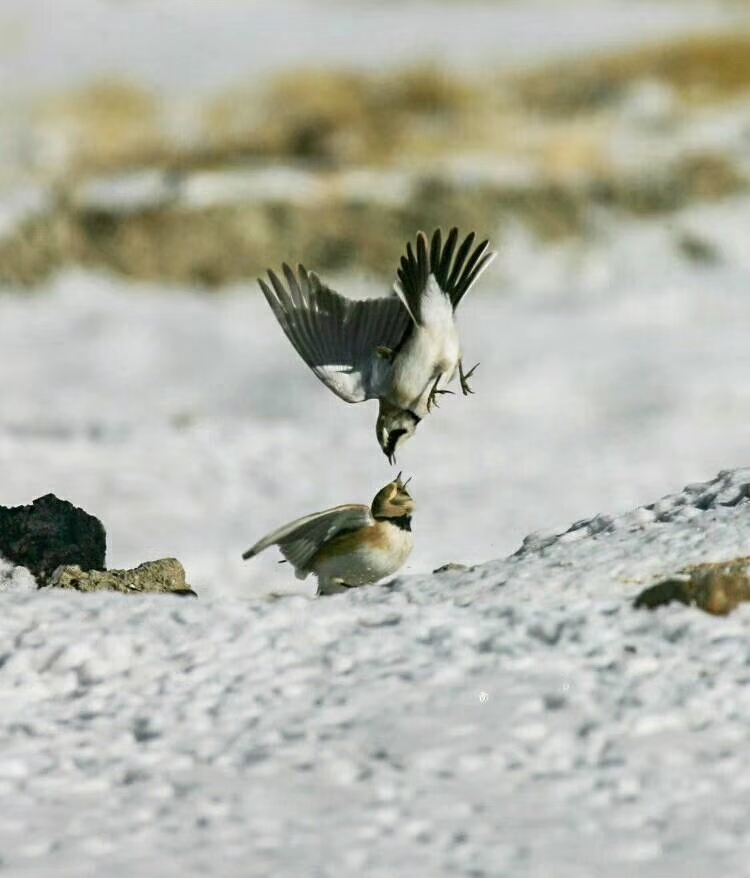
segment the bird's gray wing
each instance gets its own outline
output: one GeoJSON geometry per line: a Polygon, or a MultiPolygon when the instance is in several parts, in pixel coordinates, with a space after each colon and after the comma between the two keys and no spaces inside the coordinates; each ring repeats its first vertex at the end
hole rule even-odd
{"type": "Polygon", "coordinates": [[[486,239],[473,247],[475,232],[469,233],[457,248],[459,232],[454,226],[443,243],[440,229],[436,229],[430,242],[421,230],[417,235],[415,251],[408,242],[405,255],[401,259],[394,289],[415,320],[419,323],[421,302],[431,275],[449,299],[454,311],[461,300],[497,254],[488,249],[489,243],[486,239]]]}
{"type": "Polygon", "coordinates": [[[372,524],[373,520],[369,507],[361,504],[346,504],[300,518],[271,532],[243,554],[243,559],[249,559],[274,544],[278,545],[283,556],[301,573],[309,572],[308,563],[324,543],[336,536],[372,524]]]}
{"type": "Polygon", "coordinates": [[[317,276],[300,265],[296,274],[284,263],[283,268],[284,281],[270,270],[268,274],[270,284],[260,278],[259,283],[267,300],[290,342],[320,380],[346,402],[359,402],[379,395],[378,379],[384,367],[384,360],[377,353],[377,347],[394,349],[402,339],[410,325],[411,319],[397,296],[365,300],[350,300],[324,285],[317,276]]]}

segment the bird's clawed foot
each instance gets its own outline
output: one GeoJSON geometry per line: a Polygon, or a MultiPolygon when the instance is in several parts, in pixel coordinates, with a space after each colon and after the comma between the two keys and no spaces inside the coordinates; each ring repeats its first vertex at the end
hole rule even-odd
{"type": "Polygon", "coordinates": [[[442,376],[443,375],[438,375],[433,384],[428,396],[426,407],[429,414],[433,406],[439,408],[437,397],[438,395],[449,394],[453,395],[453,391],[441,389],[438,389],[438,384],[442,376]]]}
{"type": "Polygon", "coordinates": [[[480,363],[475,364],[467,373],[463,372],[462,360],[459,359],[458,365],[459,367],[459,376],[461,389],[464,395],[474,394],[474,392],[469,385],[468,380],[474,373],[479,364],[480,363]]]}
{"type": "Polygon", "coordinates": [[[318,587],[317,596],[328,596],[342,593],[349,590],[350,586],[337,577],[336,579],[320,582],[318,587]]]}

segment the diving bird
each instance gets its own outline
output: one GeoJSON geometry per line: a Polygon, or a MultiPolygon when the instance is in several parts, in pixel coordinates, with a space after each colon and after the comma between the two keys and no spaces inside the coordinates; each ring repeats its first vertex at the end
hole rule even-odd
{"type": "Polygon", "coordinates": [[[263,538],[243,554],[243,559],[254,557],[269,546],[277,545],[285,559],[294,567],[297,578],[304,579],[312,572],[318,577],[318,594],[327,595],[343,591],[348,588],[375,582],[393,573],[403,565],[414,547],[410,523],[415,504],[407,490],[408,481],[403,483],[400,472],[396,479],[383,487],[375,496],[370,507],[362,504],[346,504],[305,516],[275,530],[263,538]]]}
{"type": "Polygon", "coordinates": [[[409,242],[397,272],[393,295],[367,300],[350,300],[325,285],[316,274],[299,265],[296,273],[286,264],[282,265],[283,280],[269,269],[268,280],[258,279],[263,293],[290,342],[319,379],[344,401],[354,403],[377,397],[380,403],[375,432],[380,446],[392,464],[401,445],[412,436],[421,420],[437,403],[438,395],[453,392],[444,388],[458,372],[462,394],[472,393],[468,381],[477,366],[464,373],[459,339],[454,314],[460,302],[495,256],[486,240],[474,246],[475,233],[468,234],[459,244],[459,231],[453,227],[444,242],[439,228],[429,241],[424,232],[418,232],[414,249],[409,242]]]}

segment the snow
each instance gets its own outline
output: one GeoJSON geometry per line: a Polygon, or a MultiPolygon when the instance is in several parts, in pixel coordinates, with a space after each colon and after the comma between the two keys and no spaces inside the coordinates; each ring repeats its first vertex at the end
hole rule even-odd
{"type": "Polygon", "coordinates": [[[748,469],[674,497],[656,519],[646,511],[611,517],[603,531],[596,522],[578,524],[575,539],[558,538],[467,573],[398,578],[391,586],[364,588],[329,599],[286,598],[272,603],[36,594],[6,595],[0,649],[0,692],[6,720],[0,731],[0,851],[9,874],[50,875],[338,875],[355,867],[361,874],[573,876],[744,874],[750,843],[745,818],[750,794],[744,750],[750,705],[747,695],[749,608],[720,621],[679,605],[652,613],[632,610],[630,600],[640,584],[695,559],[745,552],[750,530],[750,503],[723,507],[750,484],[748,469]]]}
{"type": "MultiPolygon", "coordinates": [[[[750,431],[749,267],[736,230],[747,227],[748,200],[739,199],[648,224],[600,219],[586,240],[543,247],[517,228],[496,241],[501,254],[460,310],[466,360],[480,359],[472,398],[450,397],[422,426],[399,462],[414,478],[416,550],[394,582],[319,601],[300,595],[265,601],[263,594],[303,588],[270,551],[245,564],[239,554],[267,530],[303,513],[350,500],[368,500],[392,475],[374,440],[374,406],[345,406],[316,381],[290,348],[258,292],[246,286],[215,296],[137,286],[103,276],[67,273],[36,294],[6,292],[0,298],[0,459],[4,504],[20,504],[51,490],[100,516],[108,529],[110,567],[167,555],[180,557],[200,600],[29,592],[29,576],[5,566],[0,571],[4,616],[0,637],[0,857],[8,875],[339,875],[355,869],[364,875],[657,876],[746,873],[750,842],[745,820],[750,796],[744,747],[749,719],[747,606],[720,620],[678,605],[651,613],[631,608],[639,590],[691,563],[747,555],[750,542],[749,470],[743,470],[750,431]],[[674,245],[681,228],[715,244],[718,262],[690,264],[674,245]],[[466,572],[422,575],[447,561],[488,562],[466,572]]],[[[364,280],[338,278],[335,285],[358,294],[378,292],[364,280]]]]}

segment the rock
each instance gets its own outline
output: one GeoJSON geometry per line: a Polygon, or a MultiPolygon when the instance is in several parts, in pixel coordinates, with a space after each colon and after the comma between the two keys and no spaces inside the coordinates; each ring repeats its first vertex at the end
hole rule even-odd
{"type": "Polygon", "coordinates": [[[123,570],[97,570],[83,571],[79,565],[60,566],[54,572],[47,583],[49,587],[72,589],[83,592],[106,591],[115,591],[129,594],[152,593],[168,593],[177,595],[198,596],[186,583],[184,569],[179,561],[173,558],[167,558],[154,561],[146,562],[133,569],[123,570]]]}
{"type": "Polygon", "coordinates": [[[730,612],[741,602],[750,601],[750,557],[740,557],[729,561],[696,565],[680,571],[681,578],[672,578],[661,582],[642,591],[635,600],[634,607],[652,609],[675,601],[696,606],[714,615],[724,615],[730,612]]]}
{"type": "Polygon", "coordinates": [[[82,571],[105,568],[106,536],[104,527],[98,519],[67,501],[58,499],[54,494],[48,494],[33,501],[32,505],[13,507],[0,507],[0,555],[11,563],[25,567],[33,574],[40,586],[45,585],[53,571],[61,565],[76,564],[82,571]]]}
{"type": "Polygon", "coordinates": [[[653,609],[674,602],[686,604],[691,604],[689,580],[668,579],[642,590],[634,600],[634,608],[639,609],[653,609]]]}
{"type": "Polygon", "coordinates": [[[471,568],[464,564],[456,562],[449,562],[432,571],[435,574],[439,574],[451,572],[462,572],[470,570],[471,568]]]}

